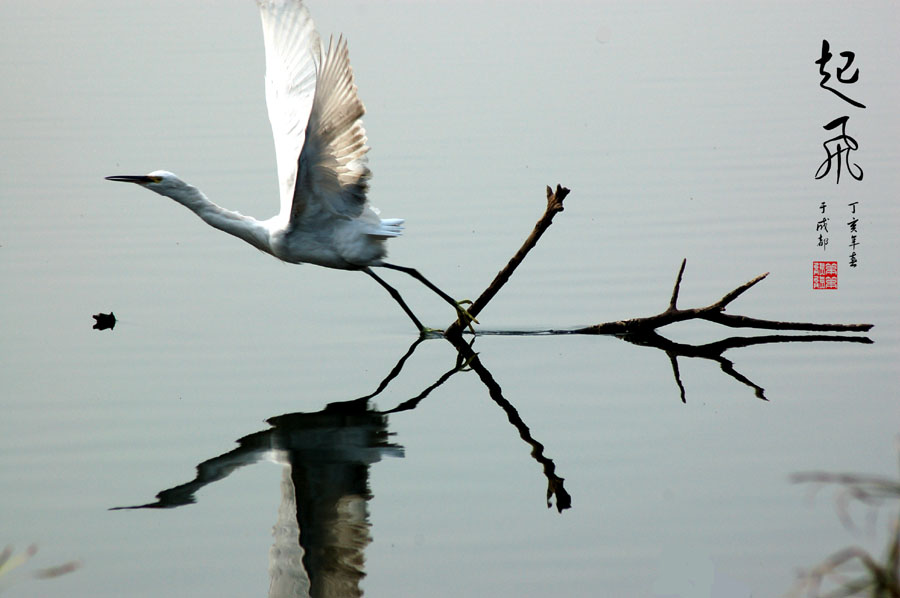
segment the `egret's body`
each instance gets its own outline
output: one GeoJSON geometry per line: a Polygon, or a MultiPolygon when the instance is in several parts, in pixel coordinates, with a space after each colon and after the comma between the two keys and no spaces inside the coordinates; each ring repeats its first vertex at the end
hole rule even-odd
{"type": "Polygon", "coordinates": [[[455,301],[413,269],[385,263],[387,239],[401,235],[403,219],[381,219],[366,198],[370,173],[367,164],[367,140],[361,119],[365,109],[357,94],[345,40],[341,39],[324,47],[308,12],[300,0],[256,0],[261,12],[266,55],[266,100],[275,143],[281,205],[278,215],[262,221],[219,207],[198,190],[170,172],[158,170],[142,176],[111,176],[109,180],[136,183],[182,204],[212,226],[240,238],[259,249],[289,263],[308,263],[338,269],[363,270],[387,289],[420,330],[424,328],[396,291],[371,271],[372,265],[401,270],[415,277],[456,308],[462,317],[466,314],[455,301]]]}

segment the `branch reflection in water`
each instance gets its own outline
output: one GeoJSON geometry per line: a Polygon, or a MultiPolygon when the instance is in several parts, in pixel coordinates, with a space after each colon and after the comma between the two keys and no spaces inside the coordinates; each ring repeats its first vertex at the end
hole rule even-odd
{"type": "MultiPolygon", "coordinates": [[[[415,396],[386,411],[377,411],[369,401],[384,391],[402,371],[403,367],[426,337],[417,338],[373,392],[357,399],[329,404],[321,411],[312,413],[292,413],[269,418],[270,428],[240,438],[238,448],[198,464],[195,480],[158,492],[156,502],[111,510],[173,508],[196,502],[195,494],[204,486],[224,479],[240,467],[270,459],[284,466],[278,519],[273,532],[275,539],[270,555],[270,597],[339,595],[362,596],[359,584],[364,575],[364,550],[371,540],[367,503],[372,497],[369,487],[369,467],[385,456],[403,457],[403,447],[389,441],[388,415],[414,410],[432,391],[460,372],[474,371],[486,387],[491,399],[503,410],[521,438],[531,447],[531,456],[540,464],[547,481],[546,504],[561,513],[573,504],[553,461],[544,454],[545,446],[537,440],[472,346],[459,335],[447,338],[457,350],[453,366],[415,396]]],[[[798,342],[846,342],[871,343],[871,339],[833,335],[769,335],[761,337],[733,337],[705,345],[676,344],[654,332],[619,336],[622,340],[662,350],[669,356],[682,401],[686,400],[677,365],[677,356],[715,359],[726,374],[754,389],[757,397],[765,400],[762,387],[738,373],[722,353],[727,349],[765,343],[798,342]]],[[[477,331],[478,336],[490,334],[522,335],[539,333],[477,331]]],[[[565,331],[544,331],[552,335],[565,331]]]]}
{"type": "Polygon", "coordinates": [[[159,492],[155,502],[110,510],[175,508],[196,502],[196,493],[206,485],[222,480],[241,467],[263,461],[275,461],[283,466],[281,497],[269,567],[271,597],[306,596],[361,596],[360,582],[364,576],[364,550],[371,541],[367,502],[373,497],[369,488],[369,467],[385,456],[403,457],[403,447],[389,441],[388,414],[412,410],[435,389],[457,373],[474,370],[488,387],[492,399],[503,408],[509,419],[532,449],[531,454],[542,466],[548,481],[547,504],[554,495],[559,512],[571,506],[571,499],[563,486],[563,479],[555,474],[555,464],[543,454],[544,448],[533,436],[512,405],[503,396],[499,386],[468,345],[461,343],[454,365],[418,395],[387,411],[374,411],[370,400],[385,390],[424,339],[418,338],[373,393],[354,400],[332,403],[319,412],[286,414],[268,419],[271,428],[238,439],[238,448],[200,463],[194,480],[159,492]]]}

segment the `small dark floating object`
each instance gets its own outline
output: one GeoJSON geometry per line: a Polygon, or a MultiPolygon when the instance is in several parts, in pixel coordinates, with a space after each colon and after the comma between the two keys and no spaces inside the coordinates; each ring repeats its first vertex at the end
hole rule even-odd
{"type": "Polygon", "coordinates": [[[116,319],[112,311],[108,314],[100,313],[92,316],[96,321],[92,328],[99,330],[114,329],[116,323],[116,319]]]}

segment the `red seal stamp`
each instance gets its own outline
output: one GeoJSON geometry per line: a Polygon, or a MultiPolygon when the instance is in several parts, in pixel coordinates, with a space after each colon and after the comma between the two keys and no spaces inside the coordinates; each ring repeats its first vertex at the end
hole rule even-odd
{"type": "Polygon", "coordinates": [[[813,261],[813,290],[826,289],[838,289],[838,261],[813,261]]]}

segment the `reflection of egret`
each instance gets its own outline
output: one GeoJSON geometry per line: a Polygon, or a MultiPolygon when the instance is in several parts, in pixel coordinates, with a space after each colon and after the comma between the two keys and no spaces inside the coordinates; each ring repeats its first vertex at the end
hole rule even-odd
{"type": "Polygon", "coordinates": [[[211,202],[202,192],[167,171],[156,170],[147,175],[110,176],[108,180],[135,183],[183,204],[210,225],[233,235],[288,263],[309,263],[332,268],[363,271],[382,284],[422,332],[423,326],[395,289],[370,270],[373,265],[407,272],[455,307],[461,318],[468,316],[458,303],[414,269],[385,263],[386,239],[401,235],[403,219],[381,219],[365,198],[371,173],[367,165],[367,140],[361,120],[364,110],[353,81],[346,42],[342,38],[324,48],[307,9],[297,0],[257,0],[261,13],[266,54],[266,99],[275,142],[281,208],[278,216],[262,221],[225,209],[211,202]]]}
{"type": "Polygon", "coordinates": [[[274,460],[283,466],[278,520],[273,529],[274,544],[270,552],[269,572],[271,580],[269,596],[275,598],[306,596],[361,596],[360,582],[364,574],[364,550],[372,540],[367,502],[373,497],[368,484],[370,467],[384,456],[403,457],[403,447],[389,441],[388,417],[372,409],[367,400],[354,400],[329,404],[325,409],[312,413],[290,413],[266,420],[273,427],[240,438],[238,448],[200,463],[194,480],[159,492],[156,502],[130,507],[119,507],[114,510],[174,508],[194,503],[198,492],[206,486],[226,478],[239,468],[265,460],[274,460]]]}

